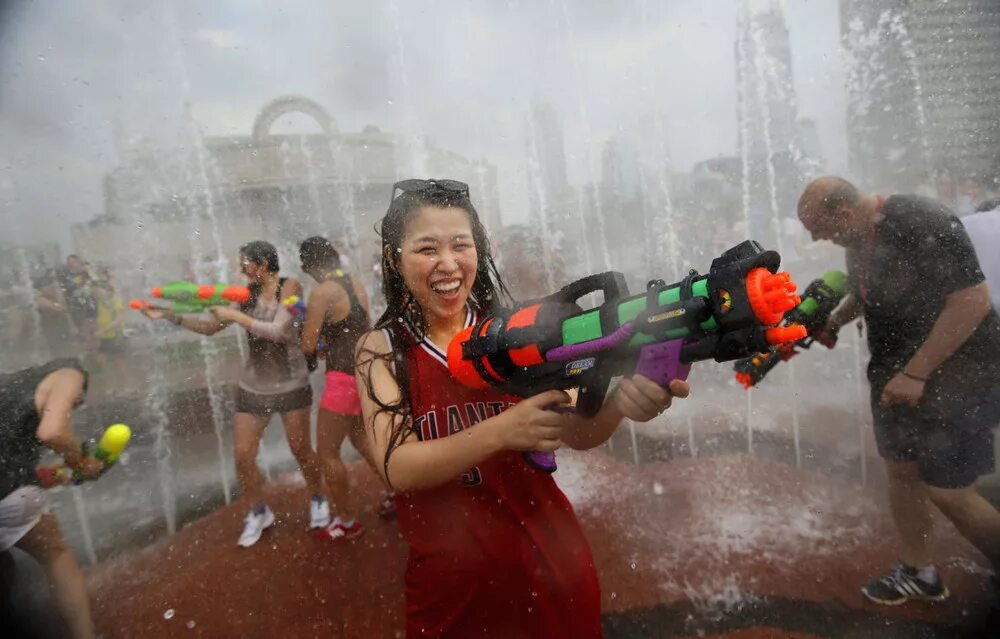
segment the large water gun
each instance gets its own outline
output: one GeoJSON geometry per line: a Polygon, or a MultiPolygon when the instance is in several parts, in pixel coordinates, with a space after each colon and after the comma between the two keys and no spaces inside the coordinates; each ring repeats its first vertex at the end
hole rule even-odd
{"type": "Polygon", "coordinates": [[[748,390],[760,382],[778,363],[789,360],[804,349],[809,349],[815,341],[831,349],[835,346],[838,337],[827,333],[823,330],[830,316],[844,298],[848,290],[847,277],[843,272],[834,270],[827,272],[809,284],[802,295],[800,304],[784,316],[784,323],[802,325],[806,330],[808,335],[800,339],[783,343],[746,358],[738,360],[734,365],[737,381],[748,390]]]}
{"type": "MultiPolygon", "coordinates": [[[[98,442],[94,445],[84,444],[83,457],[92,457],[104,463],[102,474],[115,464],[131,438],[131,429],[125,424],[116,424],[107,428],[98,442]]],[[[79,484],[88,479],[63,464],[36,467],[36,475],[42,487],[47,488],[70,483],[79,484]]]]}
{"type": "MultiPolygon", "coordinates": [[[[600,409],[612,377],[638,372],[665,387],[674,379],[686,379],[692,362],[708,359],[727,361],[747,356],[785,342],[802,338],[806,333],[801,326],[779,326],[784,313],[800,303],[789,273],[777,273],[781,257],[774,251],[764,251],[756,241],[745,241],[716,258],[705,276],[693,270],[683,280],[669,285],[660,279],[649,282],[645,293],[629,297],[623,274],[615,272],[593,275],[573,283],[552,295],[511,309],[499,308],[456,336],[448,347],[449,370],[460,383],[473,388],[495,387],[514,395],[529,396],[551,389],[579,388],[576,411],[589,417],[600,409]],[[604,303],[586,311],[578,304],[582,297],[597,292],[603,293],[604,303]]],[[[525,455],[533,467],[550,472],[556,468],[553,454],[533,452],[525,455]]]]}
{"type": "MultiPolygon", "coordinates": [[[[175,281],[151,290],[152,297],[172,302],[171,309],[174,313],[200,313],[212,306],[227,305],[231,303],[244,303],[250,299],[250,292],[247,287],[233,286],[223,284],[201,285],[185,281],[175,281]]],[[[143,300],[134,299],[130,301],[130,307],[136,310],[164,308],[143,300]]]]}

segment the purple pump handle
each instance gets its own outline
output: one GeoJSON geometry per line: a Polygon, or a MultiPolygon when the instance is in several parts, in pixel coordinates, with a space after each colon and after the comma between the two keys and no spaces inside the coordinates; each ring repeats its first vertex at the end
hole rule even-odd
{"type": "MultiPolygon", "coordinates": [[[[635,372],[644,376],[662,386],[666,387],[675,379],[687,380],[692,364],[681,362],[683,343],[682,338],[670,341],[655,343],[641,347],[635,372]]],[[[555,472],[557,466],[554,453],[547,453],[532,451],[523,453],[524,458],[529,465],[538,470],[550,473],[555,472]]]]}
{"type": "Polygon", "coordinates": [[[669,341],[651,344],[641,347],[636,372],[664,387],[668,386],[670,382],[676,379],[686,380],[691,368],[691,363],[682,363],[681,358],[683,343],[682,338],[669,341]]]}
{"type": "Polygon", "coordinates": [[[528,465],[537,470],[549,473],[553,473],[557,468],[555,457],[555,453],[551,452],[525,451],[523,456],[528,465]]]}

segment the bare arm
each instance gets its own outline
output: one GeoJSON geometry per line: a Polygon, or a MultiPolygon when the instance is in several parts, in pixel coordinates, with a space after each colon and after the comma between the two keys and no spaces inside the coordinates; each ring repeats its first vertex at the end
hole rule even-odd
{"type": "Polygon", "coordinates": [[[319,336],[322,327],[328,313],[331,313],[338,291],[342,297],[346,298],[346,294],[342,292],[341,287],[325,283],[316,287],[310,294],[306,311],[306,317],[302,332],[301,348],[306,355],[310,356],[316,353],[319,336]]]}
{"type": "Polygon", "coordinates": [[[358,279],[352,276],[351,280],[355,295],[360,305],[364,311],[367,323],[371,326],[371,316],[368,296],[364,287],[358,279]]]}
{"type": "Polygon", "coordinates": [[[849,323],[861,315],[863,310],[863,305],[859,297],[853,293],[848,293],[831,315],[827,323],[827,330],[833,333],[837,332],[845,325],[849,323]]]}
{"type": "Polygon", "coordinates": [[[231,321],[222,321],[212,317],[201,317],[189,315],[180,315],[174,316],[172,312],[170,319],[174,317],[178,318],[176,322],[178,326],[196,333],[209,336],[216,334],[231,324],[231,321]]]}
{"type": "Polygon", "coordinates": [[[54,313],[65,313],[64,307],[59,303],[42,294],[37,294],[35,298],[38,309],[44,311],[54,313]]]}
{"type": "Polygon", "coordinates": [[[913,376],[926,379],[960,348],[975,331],[993,307],[986,282],[982,282],[977,285],[954,292],[947,296],[944,308],[935,323],[927,338],[904,368],[905,373],[913,376]]]}
{"type": "Polygon", "coordinates": [[[83,391],[84,376],[80,371],[69,368],[56,371],[45,378],[36,391],[35,398],[36,409],[41,418],[36,433],[37,440],[62,457],[68,466],[75,468],[80,464],[82,449],[81,442],[74,434],[70,426],[70,416],[83,391]]]}
{"type": "MultiPolygon", "coordinates": [[[[241,311],[235,306],[217,306],[209,309],[213,316],[219,321],[238,324],[252,334],[274,342],[282,343],[288,340],[288,330],[295,318],[285,305],[281,304],[275,314],[270,321],[256,319],[241,311]]],[[[302,297],[302,286],[297,280],[287,279],[279,293],[279,299],[283,301],[291,296],[302,297]]]]}
{"type": "Polygon", "coordinates": [[[400,390],[385,360],[376,357],[388,353],[389,346],[380,330],[364,335],[359,342],[356,378],[361,399],[365,438],[375,460],[375,467],[389,486],[401,491],[427,489],[455,479],[468,469],[504,449],[529,450],[555,450],[559,445],[558,437],[565,422],[565,415],[543,408],[558,403],[568,403],[570,397],[561,391],[550,391],[525,401],[515,407],[464,430],[461,436],[448,436],[428,441],[419,441],[411,431],[392,453],[387,464],[382,463],[388,449],[393,424],[391,415],[378,410],[378,406],[369,395],[365,380],[370,379],[374,394],[385,404],[399,400],[400,390]]]}

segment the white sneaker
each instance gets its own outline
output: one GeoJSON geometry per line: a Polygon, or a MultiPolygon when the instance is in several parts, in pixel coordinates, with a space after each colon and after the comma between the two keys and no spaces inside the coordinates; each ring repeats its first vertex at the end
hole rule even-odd
{"type": "Polygon", "coordinates": [[[275,519],[273,512],[266,505],[263,513],[257,513],[252,509],[245,518],[245,527],[237,542],[239,546],[246,548],[253,546],[260,538],[264,530],[272,525],[275,519]]]}
{"type": "Polygon", "coordinates": [[[331,518],[329,503],[324,497],[314,495],[310,500],[310,529],[325,528],[330,524],[331,518]]]}

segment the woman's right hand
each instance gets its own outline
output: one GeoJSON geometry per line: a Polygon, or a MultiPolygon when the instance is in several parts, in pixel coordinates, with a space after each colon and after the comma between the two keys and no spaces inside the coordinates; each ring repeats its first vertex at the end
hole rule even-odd
{"type": "Polygon", "coordinates": [[[570,395],[564,391],[550,390],[526,399],[501,414],[502,419],[497,425],[497,433],[500,439],[501,448],[505,450],[551,452],[557,450],[562,444],[561,439],[562,431],[567,422],[567,415],[558,409],[568,407],[572,402],[570,395]]]}

